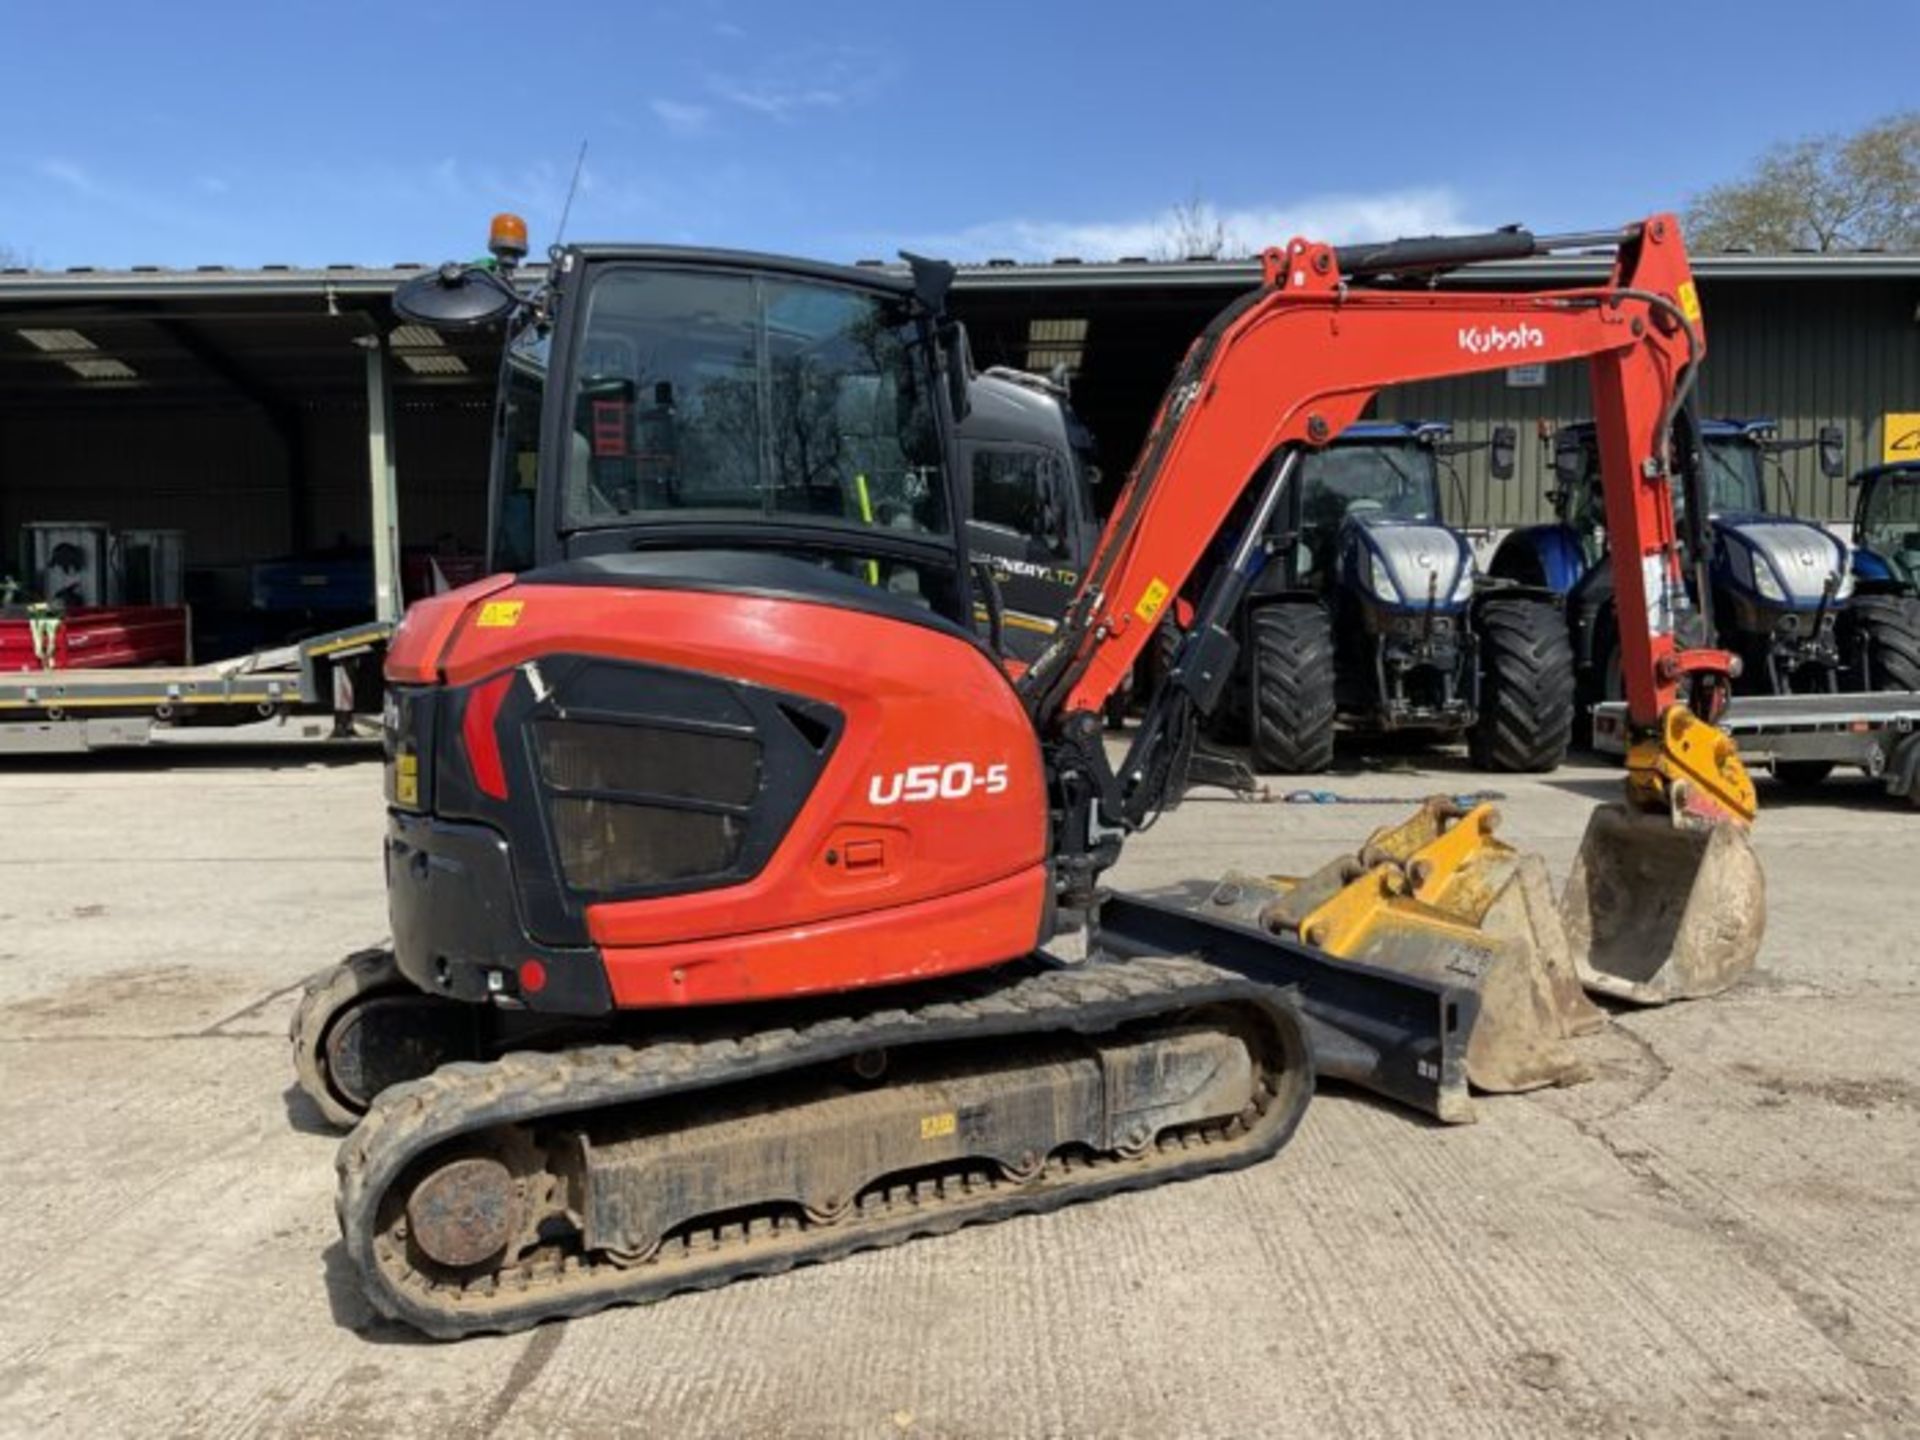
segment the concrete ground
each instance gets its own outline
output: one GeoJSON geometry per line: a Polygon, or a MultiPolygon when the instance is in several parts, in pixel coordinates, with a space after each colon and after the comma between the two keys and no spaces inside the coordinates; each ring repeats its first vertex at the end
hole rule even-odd
{"type": "MultiPolygon", "coordinates": [[[[339,1256],[332,1207],[334,1140],[289,1088],[285,1025],[301,977],[383,933],[378,766],[264,752],[206,759],[136,756],[0,770],[0,1227],[0,1433],[187,1435],[1367,1435],[1891,1435],[1920,1429],[1920,949],[1913,923],[1920,815],[1856,781],[1770,806],[1756,834],[1771,886],[1769,936],[1759,972],[1725,998],[1621,1017],[1586,1046],[1598,1078],[1579,1088],[1483,1101],[1478,1125],[1447,1129],[1351,1094],[1322,1095],[1284,1155],[1254,1169],[520,1335],[438,1346],[372,1320],[339,1256]]],[[[1143,885],[1237,866],[1303,870],[1397,809],[1246,804],[1195,800],[1135,844],[1118,880],[1143,885]]],[[[1506,836],[1543,851],[1563,875],[1591,804],[1614,793],[1613,773],[1579,766],[1542,780],[1475,777],[1428,753],[1322,783],[1347,795],[1406,796],[1492,784],[1508,793],[1506,836]]]]}

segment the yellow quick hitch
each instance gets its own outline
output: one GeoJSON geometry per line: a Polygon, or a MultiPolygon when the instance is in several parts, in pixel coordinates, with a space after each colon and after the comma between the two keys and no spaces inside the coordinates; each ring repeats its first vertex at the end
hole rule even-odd
{"type": "Polygon", "coordinates": [[[1638,809],[1668,813],[1676,825],[1750,824],[1757,811],[1755,788],[1731,738],[1678,703],[1664,713],[1658,732],[1633,742],[1627,757],[1629,799],[1638,809]]]}

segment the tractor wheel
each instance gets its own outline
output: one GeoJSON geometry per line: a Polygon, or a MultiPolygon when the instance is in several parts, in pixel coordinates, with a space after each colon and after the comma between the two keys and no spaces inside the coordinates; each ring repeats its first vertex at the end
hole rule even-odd
{"type": "Polygon", "coordinates": [[[1864,650],[1858,688],[1865,691],[1920,691],[1920,599],[1899,595],[1865,595],[1853,599],[1850,615],[1856,646],[1864,650]]]}
{"type": "Polygon", "coordinates": [[[1548,772],[1563,762],[1571,741],[1575,707],[1574,656],[1564,617],[1557,605],[1531,599],[1493,599],[1480,606],[1476,618],[1481,667],[1480,716],[1469,735],[1470,757],[1477,768],[1510,772],[1548,772]]]}
{"type": "Polygon", "coordinates": [[[1334,640],[1331,616],[1319,603],[1283,603],[1263,605],[1251,613],[1248,626],[1252,652],[1250,707],[1251,752],[1255,770],[1265,773],[1317,773],[1327,769],[1333,758],[1335,709],[1334,640]]]}

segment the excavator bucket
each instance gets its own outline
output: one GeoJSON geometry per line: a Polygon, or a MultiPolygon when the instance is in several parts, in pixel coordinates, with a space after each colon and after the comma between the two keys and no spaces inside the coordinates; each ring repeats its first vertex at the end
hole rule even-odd
{"type": "Polygon", "coordinates": [[[1744,828],[1736,824],[1682,825],[1665,814],[1609,803],[1593,812],[1561,902],[1562,922],[1582,985],[1596,993],[1646,1006],[1722,992],[1751,968],[1758,954],[1765,918],[1764,878],[1744,828]]]}
{"type": "MultiPolygon", "coordinates": [[[[1266,882],[1271,899],[1259,916],[1265,929],[1297,938],[1338,959],[1432,979],[1472,993],[1479,1003],[1462,1008],[1472,1026],[1465,1043],[1467,1079],[1478,1090],[1505,1092],[1576,1082],[1588,1073],[1565,1042],[1604,1024],[1604,1017],[1583,994],[1542,861],[1494,838],[1500,816],[1489,804],[1467,809],[1438,797],[1427,801],[1408,821],[1376,831],[1355,857],[1345,857],[1300,880],[1266,882]]],[[[1260,884],[1231,876],[1228,883],[1260,884]]]]}

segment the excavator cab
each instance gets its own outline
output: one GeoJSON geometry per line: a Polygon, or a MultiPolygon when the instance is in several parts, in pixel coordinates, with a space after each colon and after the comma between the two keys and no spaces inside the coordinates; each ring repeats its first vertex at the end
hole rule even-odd
{"type": "Polygon", "coordinates": [[[951,620],[967,614],[967,564],[946,440],[952,424],[937,322],[904,278],[778,262],[767,257],[629,247],[575,247],[509,342],[501,428],[533,443],[501,447],[494,478],[497,517],[520,495],[529,462],[536,470],[532,547],[497,532],[497,557],[538,566],[602,557],[714,546],[785,555],[907,599],[951,620]],[[526,363],[535,350],[552,350],[553,368],[526,363]]]}

